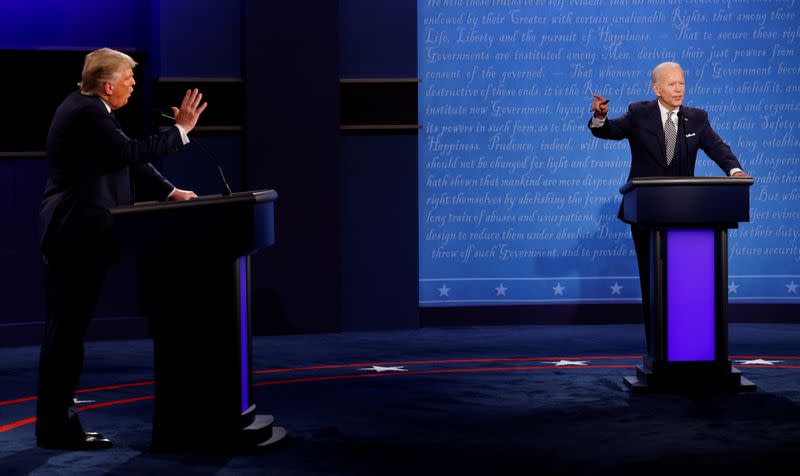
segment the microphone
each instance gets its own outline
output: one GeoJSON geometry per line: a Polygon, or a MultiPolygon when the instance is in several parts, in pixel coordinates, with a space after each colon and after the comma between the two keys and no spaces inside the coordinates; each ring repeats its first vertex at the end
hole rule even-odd
{"type": "MultiPolygon", "coordinates": [[[[222,196],[230,196],[232,192],[228,183],[225,177],[221,166],[208,149],[200,142],[196,138],[192,138],[190,142],[196,144],[203,152],[210,161],[216,166],[222,186],[222,196]]],[[[153,107],[153,111],[158,114],[163,118],[168,119],[175,123],[175,118],[153,107]]]]}

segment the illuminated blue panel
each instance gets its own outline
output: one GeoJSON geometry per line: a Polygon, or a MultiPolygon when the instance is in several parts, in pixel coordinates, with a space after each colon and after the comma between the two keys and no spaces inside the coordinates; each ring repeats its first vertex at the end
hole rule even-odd
{"type": "Polygon", "coordinates": [[[239,277],[238,281],[239,301],[240,351],[240,368],[241,406],[243,414],[249,406],[249,381],[250,377],[249,360],[249,319],[248,296],[249,287],[248,284],[248,256],[243,256],[238,259],[239,277]]]}
{"type": "Polygon", "coordinates": [[[667,361],[710,361],[715,359],[715,308],[714,275],[715,269],[714,230],[667,230],[667,361]]]}
{"type": "Polygon", "coordinates": [[[144,48],[150,41],[150,2],[137,0],[116,0],[111,3],[98,0],[3,0],[0,4],[0,48],[9,49],[57,49],[80,48],[90,49],[105,46],[122,49],[144,48]]]}

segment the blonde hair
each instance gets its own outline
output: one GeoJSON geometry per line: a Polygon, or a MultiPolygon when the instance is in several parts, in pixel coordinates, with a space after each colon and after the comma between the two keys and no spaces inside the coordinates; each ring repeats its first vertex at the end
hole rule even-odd
{"type": "Polygon", "coordinates": [[[663,62],[655,67],[652,71],[651,78],[653,83],[656,83],[659,76],[662,70],[666,69],[677,68],[675,67],[682,69],[679,63],[675,62],[663,62]]]}
{"type": "Polygon", "coordinates": [[[107,82],[114,82],[119,78],[121,71],[124,67],[134,68],[137,64],[129,55],[109,48],[101,48],[86,55],[81,77],[81,82],[77,83],[82,93],[89,95],[99,95],[103,90],[103,85],[107,82]]]}

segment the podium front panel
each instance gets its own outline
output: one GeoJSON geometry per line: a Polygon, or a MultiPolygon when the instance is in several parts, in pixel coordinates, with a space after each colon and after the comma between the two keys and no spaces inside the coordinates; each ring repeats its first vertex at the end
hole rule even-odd
{"type": "Polygon", "coordinates": [[[715,340],[716,325],[715,280],[715,241],[714,230],[680,229],[669,229],[666,233],[666,290],[667,312],[667,361],[713,361],[716,355],[715,340]]]}

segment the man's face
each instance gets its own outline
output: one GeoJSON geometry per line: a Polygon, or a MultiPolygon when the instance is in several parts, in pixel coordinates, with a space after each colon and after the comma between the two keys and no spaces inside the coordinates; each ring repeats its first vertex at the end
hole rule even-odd
{"type": "Polygon", "coordinates": [[[136,83],[133,76],[133,71],[131,67],[126,67],[121,70],[119,77],[113,82],[108,84],[106,91],[108,97],[107,101],[112,110],[115,110],[127,104],[133,90],[133,87],[136,83]]]}
{"type": "Polygon", "coordinates": [[[660,72],[653,86],[653,89],[659,100],[666,108],[671,110],[680,106],[684,98],[685,90],[685,84],[684,75],[682,69],[678,67],[668,68],[660,72]]]}

